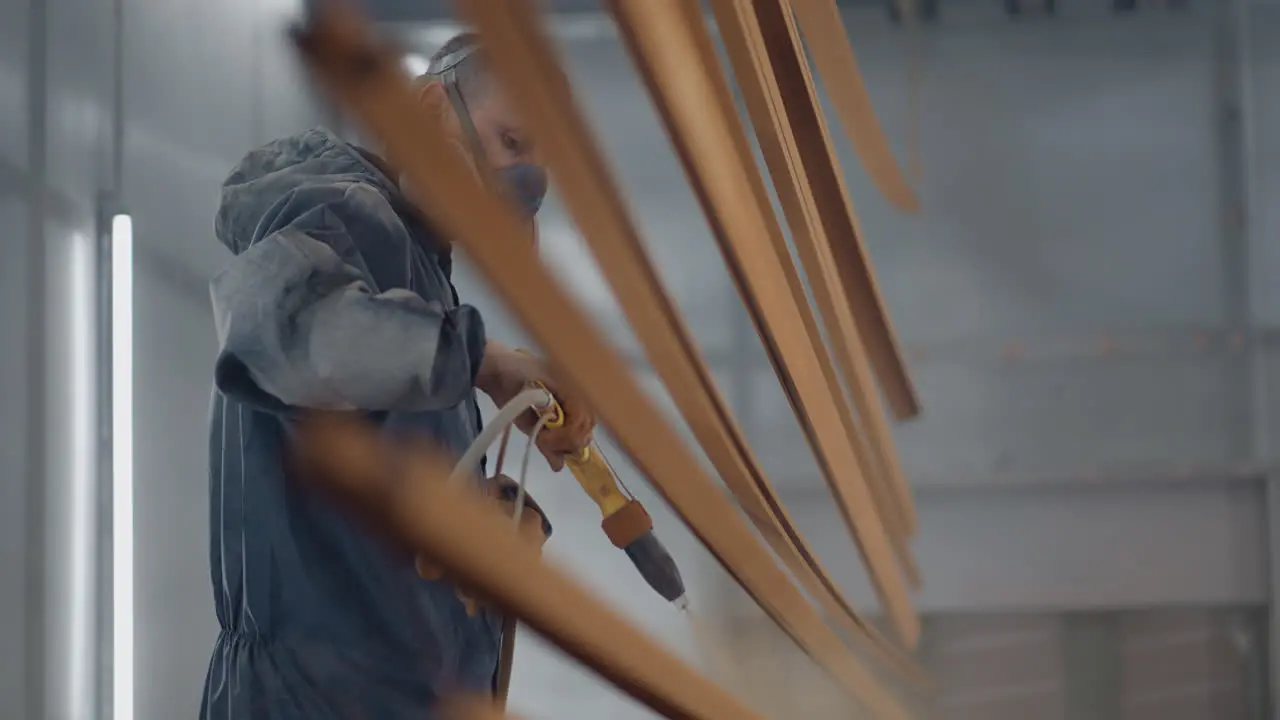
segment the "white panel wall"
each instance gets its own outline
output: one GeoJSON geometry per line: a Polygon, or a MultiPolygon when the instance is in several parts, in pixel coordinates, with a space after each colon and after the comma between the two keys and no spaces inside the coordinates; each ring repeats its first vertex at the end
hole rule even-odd
{"type": "MultiPolygon", "coordinates": [[[[921,531],[914,545],[925,583],[917,602],[922,611],[1025,611],[1187,605],[1261,604],[1268,599],[1266,532],[1260,486],[1254,483],[1192,485],[932,492],[918,497],[921,531]]],[[[830,501],[809,495],[788,505],[829,569],[862,607],[876,607],[862,564],[830,501]]]]}
{"type": "Polygon", "coordinates": [[[208,302],[176,292],[163,278],[151,273],[137,277],[137,370],[140,388],[135,405],[138,414],[135,518],[137,600],[137,705],[139,718],[191,717],[198,711],[204,677],[217,629],[208,563],[207,418],[214,346],[208,302]]]}
{"type": "Polygon", "coordinates": [[[78,720],[66,683],[68,610],[79,600],[69,584],[73,464],[70,449],[74,393],[68,373],[78,359],[71,353],[69,308],[77,292],[92,291],[70,276],[76,244],[94,237],[97,196],[102,191],[118,190],[136,222],[137,503],[138,718],[194,717],[216,626],[207,569],[206,424],[214,347],[205,279],[224,255],[211,234],[219,181],[243,152],[272,134],[305,128],[318,120],[282,35],[284,18],[296,10],[296,3],[123,3],[123,29],[115,24],[110,3],[57,0],[39,5],[47,15],[47,32],[27,32],[31,2],[4,0],[0,11],[0,222],[6,252],[0,266],[0,326],[5,338],[0,359],[0,572],[10,579],[0,591],[0,714],[7,718],[43,717],[78,720]],[[33,453],[29,393],[42,395],[47,418],[46,477],[32,488],[26,477],[33,453]],[[47,387],[32,386],[26,338],[32,293],[45,323],[47,387]],[[33,277],[27,250],[29,219],[37,224],[49,258],[47,278],[33,277]],[[45,182],[43,216],[30,217],[39,181],[45,182]],[[116,51],[124,43],[123,76],[116,74],[116,51]],[[123,110],[124,127],[112,123],[116,109],[123,110]],[[44,133],[28,133],[29,117],[44,133]]]}
{"type": "MultiPolygon", "coordinates": [[[[1266,689],[1263,677],[1267,654],[1255,643],[1260,627],[1258,612],[1183,609],[1112,612],[997,614],[975,613],[937,615],[927,619],[918,658],[932,681],[931,693],[908,687],[886,673],[879,678],[919,720],[1165,720],[1261,720],[1266,689]]],[[[726,658],[718,677],[770,718],[873,718],[871,714],[840,690],[759,612],[716,618],[713,642],[726,658]]]]}
{"type": "MultiPolygon", "coordinates": [[[[21,718],[26,708],[26,644],[28,636],[26,617],[27,599],[27,486],[25,480],[28,459],[24,431],[28,388],[25,383],[27,360],[24,342],[9,342],[0,347],[0,418],[0,427],[7,429],[0,436],[0,573],[15,581],[0,583],[0,620],[0,716],[21,718]]],[[[28,284],[24,271],[26,267],[26,208],[10,199],[0,201],[0,220],[6,244],[17,251],[0,264],[0,328],[16,337],[22,337],[27,326],[28,284]]]]}
{"type": "Polygon", "coordinates": [[[195,716],[216,631],[208,563],[207,424],[215,345],[205,280],[228,256],[212,234],[221,181],[249,148],[274,137],[301,130],[320,121],[308,97],[308,86],[283,39],[285,24],[301,5],[292,1],[210,3],[182,0],[124,0],[125,38],[147,38],[147,42],[127,42],[124,56],[126,124],[123,152],[123,195],[134,214],[141,275],[137,281],[138,454],[137,458],[138,718],[157,720],[195,716]]]}
{"type": "Polygon", "coordinates": [[[25,347],[29,288],[26,281],[27,213],[24,197],[13,194],[24,186],[20,181],[27,164],[27,105],[28,7],[23,2],[0,2],[0,179],[0,188],[5,188],[5,197],[0,200],[0,242],[13,253],[0,266],[0,329],[12,340],[0,346],[0,426],[0,436],[0,575],[18,580],[0,585],[0,616],[9,620],[0,620],[0,715],[20,718],[27,708],[26,676],[27,536],[27,456],[24,432],[28,391],[25,381],[27,362],[25,347]]]}

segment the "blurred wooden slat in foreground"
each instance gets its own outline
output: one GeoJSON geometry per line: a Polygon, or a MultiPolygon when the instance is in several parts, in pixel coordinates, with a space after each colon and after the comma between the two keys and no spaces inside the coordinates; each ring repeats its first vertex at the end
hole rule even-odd
{"type": "Polygon", "coordinates": [[[365,517],[398,541],[427,556],[480,598],[511,614],[636,699],[666,717],[684,720],[761,720],[758,715],[633,626],[628,620],[574,583],[567,575],[543,561],[537,548],[517,535],[510,519],[499,512],[497,503],[485,503],[470,486],[447,484],[450,468],[445,460],[419,447],[391,446],[374,429],[356,421],[319,416],[303,425],[297,449],[300,474],[361,508],[365,517]]]}

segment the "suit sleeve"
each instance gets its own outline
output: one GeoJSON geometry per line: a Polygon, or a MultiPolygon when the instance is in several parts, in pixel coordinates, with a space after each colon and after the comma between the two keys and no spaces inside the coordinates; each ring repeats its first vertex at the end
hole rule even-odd
{"type": "Polygon", "coordinates": [[[470,396],[483,356],[486,332],[477,310],[465,305],[448,310],[442,302],[424,300],[415,293],[397,289],[375,295],[359,249],[364,243],[407,249],[413,240],[386,200],[373,189],[356,183],[296,190],[277,205],[259,238],[237,256],[210,284],[220,350],[214,372],[218,389],[232,398],[276,412],[296,408],[375,411],[431,411],[455,406],[470,396]]]}

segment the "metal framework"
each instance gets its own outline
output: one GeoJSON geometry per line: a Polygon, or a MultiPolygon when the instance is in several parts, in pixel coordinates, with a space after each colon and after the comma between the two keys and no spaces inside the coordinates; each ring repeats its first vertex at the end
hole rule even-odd
{"type": "MultiPolygon", "coordinates": [[[[475,178],[439,131],[441,119],[418,105],[393,53],[377,42],[365,20],[344,6],[323,3],[297,40],[319,83],[384,149],[420,193],[416,200],[439,227],[461,245],[566,379],[589,401],[638,468],[743,589],[848,694],[878,718],[907,718],[907,712],[826,621],[838,622],[870,657],[920,684],[923,679],[910,654],[919,637],[919,621],[908,595],[915,566],[908,545],[916,520],[875,382],[899,418],[916,414],[918,407],[866,258],[801,45],[801,31],[813,51],[818,72],[838,90],[837,110],[877,185],[899,207],[914,209],[916,202],[872,112],[833,0],[715,0],[713,7],[776,182],[835,353],[825,345],[756,164],[699,4],[693,0],[611,0],[608,5],[685,168],[738,289],[872,578],[896,637],[884,637],[861,619],[808,548],[761,469],[655,270],[530,0],[460,0],[460,10],[486,40],[487,61],[538,135],[543,158],[656,370],[731,494],[726,496],[643,390],[632,369],[540,262],[510,208],[475,178]]],[[[382,446],[376,435],[357,426],[317,420],[301,446],[320,477],[401,538],[641,702],[670,718],[755,718],[757,714],[668,653],[528,549],[493,510],[446,486],[447,467],[426,453],[382,446]],[[408,483],[379,482],[392,468],[411,477],[408,483]]]]}

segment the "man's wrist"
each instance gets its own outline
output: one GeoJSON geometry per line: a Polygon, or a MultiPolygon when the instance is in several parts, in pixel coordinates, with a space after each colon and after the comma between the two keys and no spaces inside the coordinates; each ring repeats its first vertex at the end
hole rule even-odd
{"type": "Polygon", "coordinates": [[[487,340],[480,366],[476,376],[475,387],[479,390],[494,399],[500,399],[504,392],[503,386],[507,372],[508,361],[511,350],[501,343],[491,340],[487,340]]]}
{"type": "Polygon", "coordinates": [[[485,346],[480,365],[475,378],[475,387],[487,395],[492,395],[494,387],[501,374],[500,365],[501,359],[490,344],[485,346]]]}

